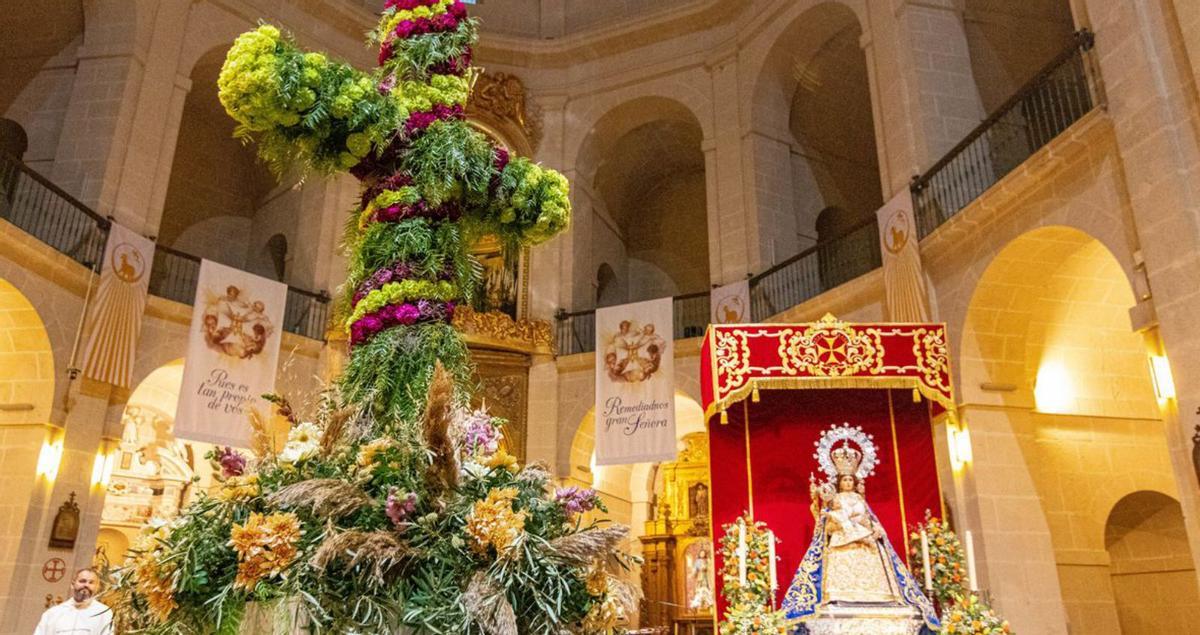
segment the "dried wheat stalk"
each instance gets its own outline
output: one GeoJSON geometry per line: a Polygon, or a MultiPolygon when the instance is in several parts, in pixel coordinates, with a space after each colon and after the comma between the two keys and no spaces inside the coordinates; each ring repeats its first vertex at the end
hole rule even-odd
{"type": "Polygon", "coordinates": [[[283,508],[309,506],[317,516],[328,519],[339,519],[371,504],[373,500],[358,487],[348,482],[337,479],[311,479],[287,486],[270,495],[267,501],[283,508]]]}
{"type": "Polygon", "coordinates": [[[514,609],[507,600],[502,590],[485,572],[480,571],[473,576],[463,596],[463,605],[471,621],[482,628],[487,635],[518,635],[518,631],[514,609]]]}

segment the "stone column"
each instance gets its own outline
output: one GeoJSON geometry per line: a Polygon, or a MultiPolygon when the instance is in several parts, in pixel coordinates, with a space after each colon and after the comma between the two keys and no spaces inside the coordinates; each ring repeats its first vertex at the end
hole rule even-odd
{"type": "Polygon", "coordinates": [[[739,69],[736,50],[729,48],[713,53],[705,63],[711,77],[714,136],[701,142],[705,155],[705,166],[710,263],[710,278],[713,284],[724,284],[743,278],[748,273],[756,271],[761,263],[756,246],[758,241],[749,224],[750,208],[744,194],[745,181],[741,129],[742,115],[739,111],[739,69]]]}
{"type": "MultiPolygon", "coordinates": [[[[550,320],[558,308],[574,309],[571,294],[577,268],[586,268],[587,258],[564,257],[564,253],[574,252],[582,256],[586,251],[568,249],[574,240],[575,225],[584,212],[573,207],[579,199],[579,184],[574,181],[577,176],[573,169],[564,172],[571,183],[572,226],[566,233],[530,250],[528,269],[531,275],[527,300],[527,314],[529,318],[550,320]]],[[[543,96],[536,100],[542,112],[543,134],[534,158],[552,168],[563,170],[571,166],[564,165],[564,141],[567,98],[562,96],[543,96]]],[[[533,384],[531,373],[531,390],[533,384]]]]}
{"type": "Polygon", "coordinates": [[[1019,441],[1019,436],[1029,432],[1029,408],[962,404],[959,415],[967,422],[974,460],[953,475],[957,530],[960,536],[969,529],[975,538],[977,570],[980,588],[990,591],[996,611],[1011,622],[1016,632],[1051,635],[1065,632],[1067,624],[1049,526],[1019,441]]]}
{"type": "Polygon", "coordinates": [[[102,214],[110,214],[115,209],[122,165],[128,149],[145,68],[147,38],[145,28],[147,12],[152,12],[156,3],[104,0],[86,4],[84,43],[77,53],[77,68],[50,179],[102,214]]]}
{"type": "MultiPolygon", "coordinates": [[[[897,108],[899,97],[907,101],[908,126],[913,129],[913,162],[921,169],[928,168],[979,124],[985,115],[971,68],[971,56],[962,22],[962,13],[955,0],[893,0],[896,50],[890,61],[876,58],[881,81],[890,84],[890,79],[884,79],[884,68],[891,68],[906,83],[900,96],[892,92],[900,86],[883,91],[885,102],[897,108]]],[[[884,130],[890,130],[899,118],[887,111],[884,115],[884,130]]],[[[893,184],[901,178],[898,172],[888,175],[893,184]]],[[[881,44],[881,54],[886,54],[889,42],[881,44]]],[[[888,148],[896,148],[890,142],[888,148]]]]}
{"type": "MultiPolygon", "coordinates": [[[[20,476],[19,480],[32,483],[22,526],[18,552],[12,562],[12,584],[3,605],[0,633],[31,633],[37,624],[46,594],[66,596],[69,585],[69,576],[74,570],[91,564],[104,496],[102,488],[92,482],[93,468],[102,439],[111,386],[79,378],[68,397],[71,407],[67,414],[64,428],[50,431],[50,436],[61,440],[63,451],[54,480],[36,473],[36,468],[20,476]],[[74,548],[51,547],[49,543],[56,516],[63,505],[71,500],[72,494],[79,511],[74,548]],[[42,572],[56,558],[65,562],[65,577],[51,583],[42,572]]],[[[26,450],[18,464],[27,469],[31,457],[36,465],[38,452],[26,450]]],[[[21,434],[36,442],[39,435],[25,431],[21,434]]]]}
{"type": "MultiPolygon", "coordinates": [[[[1195,272],[1200,271],[1200,194],[1194,184],[1200,181],[1200,133],[1195,128],[1196,105],[1194,69],[1187,63],[1187,47],[1194,43],[1196,34],[1185,35],[1173,12],[1163,2],[1111,3],[1103,0],[1086,0],[1087,13],[1096,34],[1095,58],[1107,93],[1107,109],[1113,122],[1136,232],[1136,239],[1145,260],[1152,313],[1156,314],[1158,332],[1173,375],[1177,399],[1159,400],[1167,424],[1169,446],[1194,560],[1200,566],[1200,498],[1191,458],[1193,426],[1197,423],[1196,413],[1200,410],[1200,332],[1196,327],[1196,315],[1200,315],[1200,287],[1195,272]]],[[[1152,328],[1156,315],[1146,315],[1145,302],[1138,305],[1144,325],[1152,328]]]]}

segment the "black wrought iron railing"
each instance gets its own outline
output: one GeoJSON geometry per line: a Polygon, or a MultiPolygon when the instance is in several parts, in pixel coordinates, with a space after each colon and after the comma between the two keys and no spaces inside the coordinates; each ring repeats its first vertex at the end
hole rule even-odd
{"type": "MultiPolygon", "coordinates": [[[[556,316],[556,350],[558,354],[563,355],[595,351],[595,309],[572,312],[560,311],[556,316]]],[[[673,339],[681,339],[702,336],[710,320],[710,293],[706,291],[673,297],[673,339]]]]}
{"type": "Polygon", "coordinates": [[[964,208],[1040,149],[1093,109],[1099,101],[1090,54],[1095,39],[1090,31],[1083,30],[1076,33],[1072,43],[926,172],[914,178],[911,187],[919,236],[923,238],[964,208]]]}
{"type": "Polygon", "coordinates": [[[60,252],[88,267],[95,266],[103,254],[104,244],[110,222],[11,155],[0,152],[0,217],[60,252]]]}
{"type": "MultiPolygon", "coordinates": [[[[879,267],[882,263],[876,219],[871,217],[836,238],[818,244],[750,279],[751,320],[760,321],[879,267]]],[[[556,350],[560,355],[595,351],[595,310],[571,312],[560,311],[556,316],[556,350]]],[[[710,293],[706,291],[673,297],[674,337],[678,339],[701,336],[711,319],[710,293]]]]}
{"type": "MultiPolygon", "coordinates": [[[[14,157],[0,152],[0,217],[41,241],[89,268],[95,267],[102,255],[111,223],[14,157]]],[[[199,276],[200,258],[160,244],[156,249],[149,287],[151,294],[185,304],[192,304],[199,276]]],[[[309,291],[289,286],[284,319],[284,331],[323,341],[330,314],[330,297],[324,293],[309,291]]]]}
{"type": "Polygon", "coordinates": [[[754,321],[761,321],[869,272],[882,265],[877,221],[873,215],[835,238],[815,245],[751,278],[750,283],[751,313],[754,321]]]}

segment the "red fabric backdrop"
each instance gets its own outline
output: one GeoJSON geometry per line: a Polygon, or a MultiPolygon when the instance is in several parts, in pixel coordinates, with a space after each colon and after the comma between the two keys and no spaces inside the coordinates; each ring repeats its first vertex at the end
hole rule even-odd
{"type": "MultiPolygon", "coordinates": [[[[901,483],[903,487],[904,521],[918,523],[927,508],[940,513],[941,498],[932,439],[929,400],[913,403],[910,389],[810,389],[806,390],[762,390],[759,404],[748,399],[729,408],[729,425],[720,425],[718,416],[710,419],[709,435],[714,539],[719,540],[723,527],[749,508],[752,489],[754,518],[768,524],[781,541],[777,548],[779,589],[777,601],[781,600],[808,546],[813,530],[808,481],[810,473],[823,478],[813,454],[815,440],[833,424],[849,423],[874,436],[880,460],[874,475],[866,480],[866,497],[899,553],[906,554],[901,507],[901,483]],[[889,407],[890,392],[901,474],[898,478],[889,407]],[[750,466],[747,470],[745,412],[749,418],[750,466]]],[[[717,615],[724,615],[725,605],[719,578],[717,615]]],[[[722,566],[719,548],[714,544],[717,572],[722,566]]]]}

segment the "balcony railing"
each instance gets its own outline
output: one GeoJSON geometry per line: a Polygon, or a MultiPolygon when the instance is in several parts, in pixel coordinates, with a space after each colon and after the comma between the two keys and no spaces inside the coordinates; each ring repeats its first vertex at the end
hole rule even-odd
{"type": "Polygon", "coordinates": [[[873,214],[871,217],[831,240],[819,243],[779,263],[750,280],[751,312],[753,321],[762,321],[768,318],[873,270],[882,265],[877,221],[873,214]]]}
{"type": "MultiPolygon", "coordinates": [[[[872,216],[836,238],[818,244],[750,279],[752,321],[760,321],[879,267],[881,262],[877,224],[872,216]]],[[[556,349],[560,355],[595,351],[595,309],[575,312],[562,311],[557,314],[556,349]]],[[[673,297],[674,337],[678,339],[701,336],[710,321],[710,292],[701,292],[673,297]]]]}
{"type": "Polygon", "coordinates": [[[1075,34],[1072,45],[1058,55],[1012,97],[987,118],[925,173],[913,179],[911,187],[919,235],[922,239],[964,208],[1040,149],[1093,109],[1098,101],[1098,90],[1091,80],[1092,76],[1090,52],[1094,42],[1093,33],[1083,30],[1075,34]]]}
{"type": "MultiPolygon", "coordinates": [[[[556,326],[555,343],[557,353],[563,355],[595,351],[595,309],[582,311],[574,312],[560,311],[556,316],[556,326]]],[[[710,292],[699,292],[673,297],[673,339],[680,339],[702,336],[709,322],[710,314],[710,292]]]]}
{"type": "MultiPolygon", "coordinates": [[[[111,223],[14,157],[0,153],[0,217],[62,253],[90,268],[95,268],[103,253],[111,223]]],[[[149,288],[151,294],[185,304],[191,304],[194,298],[199,274],[200,258],[157,244],[149,288]]],[[[325,293],[316,293],[288,286],[283,330],[322,341],[329,318],[330,299],[325,293]]]]}

